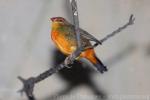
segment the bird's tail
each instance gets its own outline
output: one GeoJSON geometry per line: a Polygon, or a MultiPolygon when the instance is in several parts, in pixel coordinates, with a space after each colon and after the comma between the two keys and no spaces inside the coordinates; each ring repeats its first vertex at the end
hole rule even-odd
{"type": "Polygon", "coordinates": [[[108,70],[106,66],[95,56],[96,60],[96,63],[93,63],[95,67],[96,67],[99,72],[103,73],[108,70]]]}
{"type": "Polygon", "coordinates": [[[96,56],[93,49],[88,49],[90,50],[83,51],[85,52],[81,54],[81,57],[83,57],[89,60],[96,68],[100,73],[105,73],[103,72],[107,71],[107,67],[105,66],[104,65],[96,56]]]}

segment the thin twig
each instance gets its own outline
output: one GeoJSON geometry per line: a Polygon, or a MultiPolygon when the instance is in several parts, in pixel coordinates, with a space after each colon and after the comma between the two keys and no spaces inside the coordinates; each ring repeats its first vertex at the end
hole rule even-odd
{"type": "MultiPolygon", "coordinates": [[[[123,26],[118,28],[118,29],[107,35],[103,38],[100,40],[98,40],[102,43],[101,44],[110,38],[121,32],[122,30],[126,29],[129,25],[133,25],[135,20],[134,16],[133,15],[132,13],[131,15],[128,22],[124,25],[123,26]]],[[[99,43],[95,43],[94,45],[84,48],[83,51],[88,50],[86,49],[91,49],[96,47],[100,44],[99,43]]]]}
{"type": "Polygon", "coordinates": [[[81,48],[81,43],[80,36],[79,23],[78,12],[77,5],[77,1],[75,0],[69,0],[72,8],[73,22],[74,20],[75,31],[77,35],[76,34],[77,44],[78,48],[81,48]]]}
{"type": "MultiPolygon", "coordinates": [[[[133,25],[135,20],[134,16],[133,15],[132,13],[131,15],[128,22],[124,25],[121,27],[120,27],[116,30],[106,36],[102,39],[100,41],[102,44],[104,42],[115,35],[119,33],[123,30],[127,28],[129,25],[133,25]]],[[[96,43],[93,45],[95,47],[99,45],[100,44],[96,43]]]]}

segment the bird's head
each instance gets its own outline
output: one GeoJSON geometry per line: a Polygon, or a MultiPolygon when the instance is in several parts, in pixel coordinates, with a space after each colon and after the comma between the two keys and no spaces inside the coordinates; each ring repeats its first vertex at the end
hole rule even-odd
{"type": "Polygon", "coordinates": [[[51,20],[53,24],[60,24],[61,25],[68,24],[68,23],[65,18],[61,17],[52,17],[51,20]]]}

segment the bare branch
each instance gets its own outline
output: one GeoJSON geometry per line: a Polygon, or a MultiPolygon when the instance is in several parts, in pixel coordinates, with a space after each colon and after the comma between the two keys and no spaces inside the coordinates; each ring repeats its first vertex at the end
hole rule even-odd
{"type": "MultiPolygon", "coordinates": [[[[101,43],[105,42],[107,40],[120,32],[126,28],[130,25],[133,25],[135,20],[135,17],[134,19],[133,14],[131,14],[131,15],[128,22],[124,25],[123,26],[118,28],[118,29],[107,35],[107,36],[100,40],[101,43]]],[[[94,47],[98,46],[98,43],[96,43],[92,46],[94,47]]]]}
{"type": "Polygon", "coordinates": [[[23,93],[24,92],[25,92],[29,100],[35,100],[35,98],[33,94],[33,92],[35,84],[36,84],[47,78],[57,72],[70,64],[72,64],[74,62],[75,58],[76,58],[80,55],[81,51],[82,50],[77,49],[77,50],[67,57],[64,62],[57,66],[49,69],[49,70],[46,71],[36,77],[32,77],[28,79],[23,79],[23,78],[19,76],[18,79],[23,83],[23,87],[19,92],[23,93]]]}
{"type": "Polygon", "coordinates": [[[79,49],[81,46],[80,34],[79,27],[79,21],[78,14],[77,5],[77,1],[75,0],[69,0],[72,8],[72,14],[75,28],[75,31],[77,35],[76,34],[77,41],[77,45],[79,49]]]}
{"type": "Polygon", "coordinates": [[[33,77],[32,79],[32,77],[26,80],[19,76],[18,78],[23,84],[23,88],[17,92],[20,92],[22,95],[24,91],[25,93],[28,98],[28,100],[35,100],[35,98],[33,94],[34,84],[35,82],[33,81],[35,81],[33,77]]]}

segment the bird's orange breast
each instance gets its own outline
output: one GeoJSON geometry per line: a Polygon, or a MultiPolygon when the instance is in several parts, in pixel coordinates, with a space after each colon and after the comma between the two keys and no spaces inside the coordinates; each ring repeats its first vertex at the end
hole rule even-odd
{"type": "Polygon", "coordinates": [[[72,45],[72,43],[70,43],[74,41],[69,41],[68,41],[63,34],[58,32],[59,31],[52,31],[51,35],[52,39],[55,43],[56,45],[60,50],[62,52],[67,55],[71,54],[75,49],[76,51],[76,45],[72,45]]]}
{"type": "MultiPolygon", "coordinates": [[[[52,40],[53,40],[60,51],[67,55],[71,54],[72,52],[76,50],[76,46],[71,45],[70,41],[69,43],[68,41],[61,33],[54,31],[52,31],[51,38],[52,36],[52,40]]],[[[96,62],[95,56],[94,58],[95,53],[93,49],[89,49],[81,53],[80,57],[86,58],[93,62],[93,63],[97,63],[96,62]]]]}

